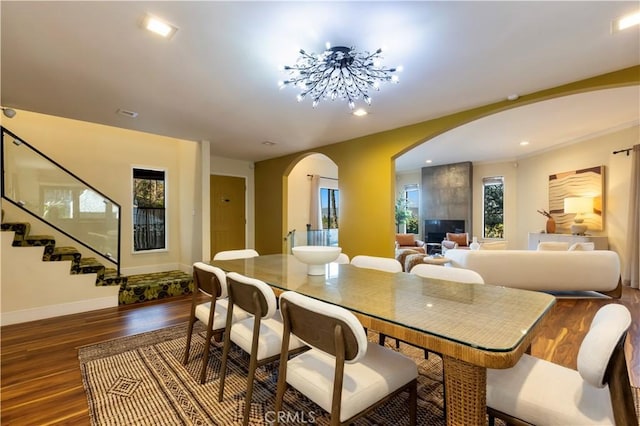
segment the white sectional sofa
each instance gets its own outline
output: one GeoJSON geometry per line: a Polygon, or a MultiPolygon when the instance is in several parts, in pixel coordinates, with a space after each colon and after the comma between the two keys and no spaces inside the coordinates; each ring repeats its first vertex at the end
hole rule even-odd
{"type": "Polygon", "coordinates": [[[451,260],[450,266],[474,270],[479,273],[487,284],[531,290],[550,291],[595,291],[618,299],[621,295],[620,262],[617,252],[605,250],[579,251],[544,251],[522,250],[465,250],[453,249],[446,252],[445,257],[451,260]]]}

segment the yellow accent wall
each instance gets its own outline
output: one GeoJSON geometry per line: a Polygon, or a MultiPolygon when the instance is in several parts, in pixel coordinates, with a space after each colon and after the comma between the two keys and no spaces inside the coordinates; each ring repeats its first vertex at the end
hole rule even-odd
{"type": "Polygon", "coordinates": [[[392,257],[394,236],[393,205],[395,194],[395,177],[394,160],[397,156],[430,139],[453,128],[486,116],[512,108],[557,97],[594,90],[640,84],[640,65],[522,96],[516,101],[502,101],[396,129],[317,148],[307,151],[259,162],[255,166],[256,249],[262,254],[282,252],[287,226],[287,176],[297,161],[309,152],[316,152],[324,154],[333,160],[339,167],[341,203],[340,224],[340,245],[344,251],[353,255],[362,254],[392,257]]]}

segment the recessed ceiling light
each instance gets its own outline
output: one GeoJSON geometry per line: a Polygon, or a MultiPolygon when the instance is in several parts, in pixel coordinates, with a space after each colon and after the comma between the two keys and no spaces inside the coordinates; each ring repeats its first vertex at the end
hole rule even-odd
{"type": "Polygon", "coordinates": [[[428,164],[432,163],[432,160],[427,160],[424,162],[428,164]]]}
{"type": "Polygon", "coordinates": [[[636,25],[640,25],[640,11],[626,15],[613,21],[612,26],[612,32],[616,32],[621,31],[636,25]]]}
{"type": "Polygon", "coordinates": [[[138,113],[133,111],[122,109],[118,109],[117,112],[117,114],[125,116],[131,118],[136,118],[138,115],[138,113]]]}
{"type": "Polygon", "coordinates": [[[266,146],[272,146],[276,145],[276,143],[271,141],[263,141],[262,144],[266,146]]]}
{"type": "Polygon", "coordinates": [[[365,116],[369,113],[364,109],[360,108],[352,112],[352,114],[359,117],[364,116],[365,116]]]}
{"type": "Polygon", "coordinates": [[[524,140],[520,142],[520,145],[523,146],[529,145],[529,141],[524,140]]]}
{"type": "Polygon", "coordinates": [[[146,15],[143,19],[143,28],[144,28],[167,39],[171,38],[175,33],[177,31],[177,27],[169,24],[151,15],[146,15]]]}

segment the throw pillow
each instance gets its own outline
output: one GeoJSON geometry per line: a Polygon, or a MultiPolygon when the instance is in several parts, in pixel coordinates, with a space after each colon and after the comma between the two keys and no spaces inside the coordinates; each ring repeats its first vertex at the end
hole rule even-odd
{"type": "Polygon", "coordinates": [[[573,244],[569,247],[568,251],[591,251],[595,249],[595,244],[592,242],[578,242],[573,244]]]}
{"type": "Polygon", "coordinates": [[[458,246],[467,246],[468,244],[468,234],[466,233],[446,233],[446,236],[447,240],[452,241],[458,244],[458,246]]]}
{"type": "Polygon", "coordinates": [[[569,246],[570,245],[566,242],[552,242],[549,241],[545,242],[540,242],[537,247],[537,250],[556,251],[564,251],[568,250],[569,246]]]}

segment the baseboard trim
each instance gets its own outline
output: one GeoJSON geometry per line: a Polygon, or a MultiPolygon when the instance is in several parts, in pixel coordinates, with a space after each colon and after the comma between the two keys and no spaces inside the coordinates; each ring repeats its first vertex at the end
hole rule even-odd
{"type": "Polygon", "coordinates": [[[118,295],[85,300],[67,303],[59,304],[8,312],[4,312],[0,314],[0,324],[2,326],[27,322],[39,320],[54,317],[85,312],[100,309],[118,306],[118,295]]]}

